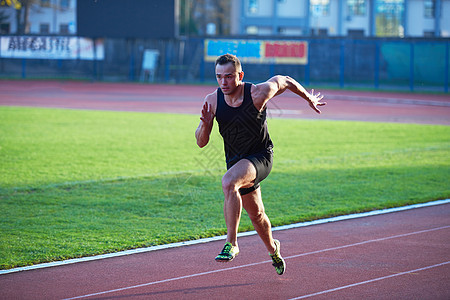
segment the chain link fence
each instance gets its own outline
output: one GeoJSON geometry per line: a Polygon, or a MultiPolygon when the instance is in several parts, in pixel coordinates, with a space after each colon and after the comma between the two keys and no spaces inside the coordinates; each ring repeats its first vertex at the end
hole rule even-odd
{"type": "MultiPolygon", "coordinates": [[[[449,49],[450,39],[388,39],[311,38],[299,39],[308,43],[308,63],[304,65],[244,63],[245,78],[253,82],[263,81],[276,74],[288,74],[306,84],[323,84],[339,87],[357,87],[381,89],[430,90],[448,92],[449,78],[449,49]]],[[[48,58],[47,59],[13,58],[0,55],[0,79],[66,79],[123,82],[193,83],[204,83],[215,82],[214,64],[205,60],[205,38],[186,38],[173,40],[107,39],[101,40],[104,51],[103,59],[93,59],[89,60],[48,58]],[[150,50],[155,54],[149,71],[145,53],[150,50]]],[[[1,45],[2,53],[7,49],[7,45],[1,45]]]]}

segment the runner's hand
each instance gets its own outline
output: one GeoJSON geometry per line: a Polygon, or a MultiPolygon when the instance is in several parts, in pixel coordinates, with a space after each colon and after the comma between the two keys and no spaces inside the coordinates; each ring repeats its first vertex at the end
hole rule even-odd
{"type": "Polygon", "coordinates": [[[205,102],[205,103],[203,106],[200,119],[206,124],[209,125],[211,125],[213,121],[214,115],[211,110],[211,104],[209,104],[205,102]]]}
{"type": "Polygon", "coordinates": [[[310,94],[309,97],[309,103],[310,107],[318,113],[320,114],[321,112],[318,108],[318,106],[323,106],[327,104],[326,102],[320,102],[320,100],[322,100],[324,96],[319,93],[315,94],[314,93],[314,89],[312,89],[310,94]]]}

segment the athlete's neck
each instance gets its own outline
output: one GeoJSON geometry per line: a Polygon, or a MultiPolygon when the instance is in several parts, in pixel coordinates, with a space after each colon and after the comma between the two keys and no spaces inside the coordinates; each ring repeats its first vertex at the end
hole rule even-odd
{"type": "Polygon", "coordinates": [[[242,104],[244,96],[244,83],[243,83],[236,87],[236,89],[230,94],[224,95],[225,100],[229,106],[238,106],[241,104],[242,104]]]}

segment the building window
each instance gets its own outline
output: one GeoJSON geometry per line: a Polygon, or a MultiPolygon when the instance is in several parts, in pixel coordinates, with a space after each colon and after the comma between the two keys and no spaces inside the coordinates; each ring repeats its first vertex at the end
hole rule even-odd
{"type": "Polygon", "coordinates": [[[42,34],[49,34],[50,32],[50,24],[48,23],[41,23],[40,25],[40,29],[39,33],[42,34]]]}
{"type": "Polygon", "coordinates": [[[424,3],[424,17],[427,18],[435,18],[436,12],[435,14],[436,8],[436,1],[434,0],[425,0],[424,3]]]}
{"type": "Polygon", "coordinates": [[[317,17],[322,16],[329,16],[330,10],[330,1],[328,0],[311,0],[310,3],[310,8],[313,15],[313,16],[317,17]]]}
{"type": "Polygon", "coordinates": [[[40,0],[40,3],[41,7],[50,7],[50,0],[40,0]]]}
{"type": "Polygon", "coordinates": [[[248,0],[248,13],[249,15],[256,14],[258,13],[259,5],[259,0],[248,0]]]}
{"type": "Polygon", "coordinates": [[[59,4],[61,9],[68,9],[70,6],[70,0],[60,0],[60,3],[59,4]]]}
{"type": "Polygon", "coordinates": [[[350,37],[356,38],[360,38],[364,37],[364,30],[356,29],[349,29],[347,32],[347,36],[350,37]]]}
{"type": "Polygon", "coordinates": [[[326,28],[311,28],[310,31],[310,35],[313,36],[317,36],[324,37],[328,36],[328,29],[326,28]]]}
{"type": "Polygon", "coordinates": [[[258,33],[258,27],[256,26],[248,26],[246,29],[246,33],[250,35],[257,35],[258,33]]]}
{"type": "Polygon", "coordinates": [[[302,35],[303,32],[301,28],[291,27],[279,27],[278,29],[278,33],[285,36],[298,36],[302,35]]]}
{"type": "Polygon", "coordinates": [[[365,16],[366,14],[366,0],[347,0],[347,3],[348,15],[353,16],[365,16]]]}
{"type": "Polygon", "coordinates": [[[69,25],[67,24],[60,24],[60,31],[59,29],[60,34],[69,34],[69,25]]]}
{"type": "Polygon", "coordinates": [[[404,0],[380,0],[376,2],[376,8],[375,12],[376,16],[376,36],[381,36],[404,37],[404,0]]]}
{"type": "Polygon", "coordinates": [[[246,29],[246,34],[251,35],[256,35],[261,36],[274,34],[272,32],[272,28],[270,27],[265,27],[251,26],[247,26],[246,29]]]}
{"type": "Polygon", "coordinates": [[[10,34],[10,24],[8,23],[4,23],[0,24],[0,34],[10,34]]]}

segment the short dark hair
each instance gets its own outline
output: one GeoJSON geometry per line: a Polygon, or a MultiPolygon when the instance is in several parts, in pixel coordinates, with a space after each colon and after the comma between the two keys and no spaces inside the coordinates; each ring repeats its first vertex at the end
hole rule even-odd
{"type": "Polygon", "coordinates": [[[234,55],[230,54],[227,53],[227,54],[222,55],[217,58],[215,64],[215,66],[220,65],[224,65],[228,63],[232,63],[234,66],[236,70],[241,71],[242,69],[241,63],[239,59],[234,55]]]}

